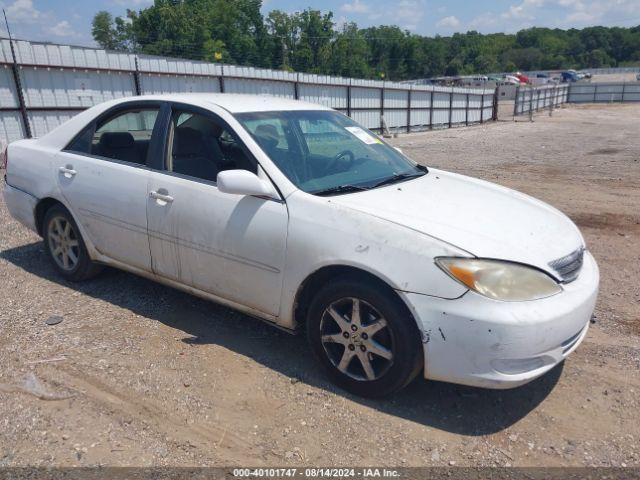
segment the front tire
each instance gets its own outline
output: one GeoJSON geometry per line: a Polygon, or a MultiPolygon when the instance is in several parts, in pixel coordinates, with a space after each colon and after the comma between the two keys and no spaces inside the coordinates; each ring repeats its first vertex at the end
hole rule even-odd
{"type": "Polygon", "coordinates": [[[354,278],[341,278],[323,287],[314,298],[309,308],[307,322],[307,337],[312,350],[333,381],[346,390],[360,396],[375,397],[388,395],[401,389],[413,380],[422,367],[423,357],[420,333],[408,309],[395,293],[382,285],[354,278]]]}
{"type": "Polygon", "coordinates": [[[82,281],[93,277],[101,271],[102,267],[91,260],[77,225],[68,210],[61,205],[55,205],[48,209],[44,217],[42,231],[47,254],[58,273],[66,279],[72,281],[82,281]]]}

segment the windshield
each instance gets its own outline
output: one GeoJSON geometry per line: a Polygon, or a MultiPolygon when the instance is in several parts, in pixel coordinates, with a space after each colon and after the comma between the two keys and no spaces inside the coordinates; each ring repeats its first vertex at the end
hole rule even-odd
{"type": "Polygon", "coordinates": [[[274,112],[257,112],[236,114],[236,117],[283,173],[301,190],[314,194],[335,194],[368,189],[423,175],[425,170],[382,141],[377,136],[342,114],[332,111],[278,111],[274,112]]]}

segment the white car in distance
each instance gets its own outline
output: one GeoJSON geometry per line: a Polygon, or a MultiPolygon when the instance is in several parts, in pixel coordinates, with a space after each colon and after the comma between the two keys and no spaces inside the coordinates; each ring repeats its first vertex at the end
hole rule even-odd
{"type": "Polygon", "coordinates": [[[72,282],[87,279],[98,273],[102,265],[111,265],[241,310],[290,331],[305,331],[311,349],[334,381],[347,390],[367,397],[394,393],[420,374],[426,378],[490,388],[511,388],[529,382],[564,360],[585,338],[598,293],[599,271],[577,227],[561,212],[529,196],[483,181],[419,165],[343,114],[318,105],[270,97],[217,94],[140,96],[111,101],[88,109],[41,138],[12,142],[5,153],[6,171],[5,202],[14,217],[43,237],[48,255],[59,274],[72,282]]]}

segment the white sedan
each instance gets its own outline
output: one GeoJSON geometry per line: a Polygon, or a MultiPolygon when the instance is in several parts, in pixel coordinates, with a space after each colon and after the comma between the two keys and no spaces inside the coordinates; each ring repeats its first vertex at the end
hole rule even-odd
{"type": "Polygon", "coordinates": [[[364,396],[386,395],[401,388],[419,374],[426,378],[490,388],[511,388],[531,381],[564,360],[585,338],[598,293],[599,271],[577,227],[561,212],[533,198],[487,182],[421,166],[343,114],[321,106],[270,97],[197,94],[136,97],[112,101],[90,108],[41,138],[15,141],[6,150],[5,202],[14,217],[43,237],[48,255],[60,275],[71,281],[89,279],[107,264],[239,309],[292,332],[305,330],[310,347],[333,380],[343,388],[364,396]]]}

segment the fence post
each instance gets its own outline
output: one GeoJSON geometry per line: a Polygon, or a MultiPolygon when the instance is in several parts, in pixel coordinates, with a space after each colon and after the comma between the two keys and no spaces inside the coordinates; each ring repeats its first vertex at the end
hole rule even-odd
{"type": "MultiPolygon", "coordinates": [[[[520,85],[516,86],[515,98],[514,107],[514,120],[515,122],[515,118],[518,114],[518,113],[520,101],[519,95],[520,97],[520,85]]],[[[524,103],[523,101],[523,105],[524,107],[524,103]]]]}
{"type": "Polygon", "coordinates": [[[496,86],[494,90],[492,108],[492,120],[497,121],[498,119],[499,96],[499,87],[496,86]]]}
{"type": "Polygon", "coordinates": [[[468,126],[469,124],[469,93],[466,94],[465,109],[465,125],[468,126]]]}
{"type": "Polygon", "coordinates": [[[407,94],[407,128],[406,126],[407,133],[411,133],[411,113],[412,87],[410,86],[408,91],[407,94]]]}
{"type": "Polygon", "coordinates": [[[429,120],[429,129],[433,131],[433,122],[434,102],[434,92],[433,87],[430,93],[430,99],[429,120]]]}
{"type": "MultiPolygon", "coordinates": [[[[25,101],[22,87],[17,59],[14,48],[13,41],[9,33],[9,40],[12,57],[12,68],[13,78],[22,119],[26,138],[32,138],[32,134],[25,101]]],[[[5,16],[5,23],[6,21],[6,14],[5,16]]]]}
{"type": "Polygon", "coordinates": [[[454,95],[453,90],[453,86],[449,95],[449,123],[448,125],[450,129],[452,127],[453,111],[453,99],[454,95]]]}
{"type": "Polygon", "coordinates": [[[220,89],[220,93],[225,93],[224,71],[224,66],[225,65],[221,64],[221,71],[219,79],[220,89]]]}
{"type": "Polygon", "coordinates": [[[299,98],[299,73],[300,72],[296,73],[296,79],[294,83],[294,97],[297,101],[299,98]]]}
{"type": "Polygon", "coordinates": [[[385,92],[384,81],[383,79],[383,84],[381,89],[380,92],[380,126],[381,134],[384,134],[384,124],[383,120],[384,116],[384,94],[385,92]]]}
{"type": "Polygon", "coordinates": [[[134,58],[134,61],[135,69],[133,73],[134,81],[135,95],[140,96],[141,94],[141,89],[140,76],[138,63],[138,59],[137,54],[134,58]]]}
{"type": "Polygon", "coordinates": [[[529,92],[530,92],[529,105],[529,118],[532,123],[533,121],[533,89],[534,88],[530,87],[529,92]]]}
{"type": "Polygon", "coordinates": [[[352,80],[350,77],[349,82],[349,83],[347,87],[347,116],[351,117],[351,88],[352,80]]]}
{"type": "Polygon", "coordinates": [[[596,103],[597,99],[598,83],[595,84],[593,99],[593,103],[596,103]]]}
{"type": "Polygon", "coordinates": [[[626,86],[626,82],[627,81],[623,82],[622,90],[621,103],[625,103],[625,98],[626,86]]]}
{"type": "Polygon", "coordinates": [[[485,89],[483,86],[483,91],[481,96],[480,109],[480,123],[483,124],[484,122],[484,109],[485,93],[485,89]]]}

